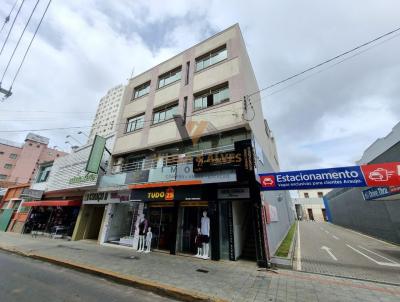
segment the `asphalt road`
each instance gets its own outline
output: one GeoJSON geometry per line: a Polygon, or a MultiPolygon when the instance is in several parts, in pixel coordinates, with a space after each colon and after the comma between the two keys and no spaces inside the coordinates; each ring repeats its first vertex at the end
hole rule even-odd
{"type": "Polygon", "coordinates": [[[400,247],[381,241],[329,223],[324,223],[300,221],[298,233],[300,240],[297,241],[295,256],[294,269],[309,272],[348,277],[359,279],[370,280],[400,284],[400,247]]]}
{"type": "Polygon", "coordinates": [[[70,302],[80,301],[85,302],[98,302],[127,301],[131,302],[138,301],[144,302],[149,301],[176,301],[158,296],[152,293],[130,287],[117,284],[101,278],[60,267],[47,263],[3,252],[0,252],[0,301],[3,302],[59,302],[57,301],[70,302]]]}

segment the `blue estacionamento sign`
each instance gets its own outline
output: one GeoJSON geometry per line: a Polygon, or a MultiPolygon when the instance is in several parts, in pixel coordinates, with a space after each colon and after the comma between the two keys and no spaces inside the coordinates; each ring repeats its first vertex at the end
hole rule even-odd
{"type": "Polygon", "coordinates": [[[344,167],[325,169],[321,169],[297,171],[281,172],[276,173],[260,174],[261,190],[293,190],[317,188],[332,188],[355,187],[366,187],[366,182],[362,172],[360,166],[351,166],[349,167],[344,167]]]}

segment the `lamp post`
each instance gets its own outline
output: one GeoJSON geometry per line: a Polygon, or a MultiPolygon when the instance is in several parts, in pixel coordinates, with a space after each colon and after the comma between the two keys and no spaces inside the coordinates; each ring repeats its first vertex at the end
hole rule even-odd
{"type": "Polygon", "coordinates": [[[68,138],[72,139],[78,143],[78,144],[82,145],[82,143],[70,135],[67,135],[66,138],[68,138]]]}

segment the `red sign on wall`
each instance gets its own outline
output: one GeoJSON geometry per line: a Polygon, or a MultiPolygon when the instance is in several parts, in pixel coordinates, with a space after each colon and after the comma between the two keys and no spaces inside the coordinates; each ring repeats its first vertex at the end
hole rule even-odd
{"type": "Polygon", "coordinates": [[[362,165],[361,167],[367,186],[396,186],[400,185],[400,162],[393,162],[391,163],[384,163],[378,164],[362,165]]]}

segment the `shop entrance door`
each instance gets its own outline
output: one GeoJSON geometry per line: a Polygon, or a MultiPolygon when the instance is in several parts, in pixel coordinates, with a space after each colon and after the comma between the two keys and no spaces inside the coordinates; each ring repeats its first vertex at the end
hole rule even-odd
{"type": "Polygon", "coordinates": [[[162,250],[170,250],[171,244],[175,244],[175,242],[171,243],[171,239],[175,237],[173,235],[175,230],[173,229],[174,223],[173,224],[174,208],[172,207],[149,207],[149,225],[153,234],[152,244],[152,248],[162,250]]]}
{"type": "Polygon", "coordinates": [[[92,206],[91,209],[88,221],[84,235],[84,239],[98,240],[100,229],[104,213],[105,208],[104,204],[99,206],[92,206]]]}
{"type": "Polygon", "coordinates": [[[178,251],[182,253],[195,254],[197,253],[197,248],[195,244],[195,240],[197,235],[198,229],[201,225],[201,219],[203,211],[207,211],[208,202],[181,202],[181,218],[180,222],[178,246],[178,251]]]}

